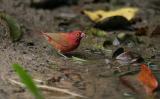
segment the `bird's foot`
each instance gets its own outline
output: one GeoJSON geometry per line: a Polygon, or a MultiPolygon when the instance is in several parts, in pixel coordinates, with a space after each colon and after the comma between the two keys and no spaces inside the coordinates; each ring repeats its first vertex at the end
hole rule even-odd
{"type": "Polygon", "coordinates": [[[58,50],[58,54],[66,59],[68,59],[68,57],[63,54],[59,51],[58,50]]]}

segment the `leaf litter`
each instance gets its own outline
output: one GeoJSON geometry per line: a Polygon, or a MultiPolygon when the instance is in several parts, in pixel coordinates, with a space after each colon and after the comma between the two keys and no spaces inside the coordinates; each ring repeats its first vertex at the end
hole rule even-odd
{"type": "MultiPolygon", "coordinates": [[[[31,73],[34,71],[34,76],[38,76],[38,78],[49,78],[50,84],[69,89],[74,89],[80,88],[86,84],[85,88],[82,88],[89,98],[101,99],[103,97],[111,97],[115,99],[123,94],[115,91],[117,84],[114,85],[115,79],[113,80],[112,76],[108,76],[105,78],[99,78],[96,76],[102,73],[107,74],[107,71],[113,71],[113,76],[116,70],[117,75],[115,78],[122,78],[124,85],[130,89],[134,91],[136,90],[144,92],[155,93],[157,92],[157,83],[155,83],[157,79],[155,75],[159,73],[159,69],[154,67],[158,66],[156,65],[149,64],[148,69],[140,68],[144,62],[154,61],[157,57],[151,57],[155,55],[152,55],[148,54],[148,49],[155,47],[159,48],[158,43],[154,44],[155,42],[153,38],[157,37],[159,31],[158,26],[151,31],[147,31],[152,27],[146,27],[146,26],[135,28],[131,25],[136,25],[136,23],[141,21],[134,20],[135,16],[139,10],[139,8],[132,8],[124,7],[124,8],[111,11],[103,10],[96,12],[88,10],[84,10],[84,14],[92,15],[93,18],[89,17],[93,22],[91,29],[90,33],[86,33],[88,37],[84,39],[81,46],[76,50],[71,59],[64,59],[61,57],[54,57],[48,54],[49,50],[45,47],[49,44],[42,44],[46,41],[40,41],[34,38],[30,38],[34,41],[33,50],[23,45],[24,42],[27,43],[29,38],[30,37],[25,35],[37,26],[41,25],[41,29],[45,28],[51,31],[50,26],[55,28],[55,24],[50,25],[50,23],[53,18],[48,17],[47,23],[37,22],[30,26],[24,22],[27,29],[26,33],[23,38],[19,42],[11,44],[11,49],[9,50],[10,47],[7,46],[7,51],[4,51],[5,53],[9,53],[9,55],[7,54],[7,59],[12,59],[12,62],[19,60],[18,63],[24,64],[31,73]],[[53,71],[51,67],[46,64],[51,64],[53,61],[58,66],[62,66],[57,70],[53,71]],[[72,69],[74,68],[81,73],[70,72],[71,69],[59,70],[64,67],[68,67],[72,69]],[[17,58],[18,53],[21,55],[20,49],[29,53],[17,58]],[[124,21],[118,21],[120,23],[126,24],[121,27],[122,24],[113,23],[117,21],[116,17],[120,18],[124,21]],[[132,79],[132,75],[137,77],[137,73],[140,80],[136,84],[134,83],[138,80],[132,79]],[[106,25],[102,28],[96,27],[95,25],[97,23],[101,25],[101,26],[106,25]],[[150,59],[142,58],[147,53],[150,59]],[[133,85],[140,85],[141,82],[145,84],[139,87],[133,85]],[[148,80],[152,74],[152,78],[156,78],[156,79],[148,80]],[[31,62],[36,62],[41,64],[36,65],[31,62]],[[108,95],[112,90],[112,96],[108,95]],[[125,77],[128,77],[130,81],[126,80],[125,77]],[[129,30],[123,28],[123,26],[127,27],[129,30]],[[10,58],[13,56],[16,57],[15,59],[10,58]],[[125,12],[131,9],[131,12],[125,12]],[[107,28],[112,29],[109,32],[107,28]],[[151,34],[148,38],[148,32],[151,34]],[[107,65],[105,59],[108,59],[107,65]],[[152,81],[155,82],[152,87],[152,81]],[[117,27],[120,27],[118,31],[117,32],[117,27]],[[53,75],[53,72],[58,75],[55,77],[57,75],[53,75]],[[96,14],[100,12],[100,16],[96,14]],[[42,54],[38,56],[36,53],[42,54]],[[41,59],[37,58],[39,57],[44,57],[41,59]],[[147,76],[142,74],[146,74],[150,76],[147,76]],[[125,29],[122,32],[121,29],[125,29]],[[18,52],[13,50],[19,50],[18,52]],[[89,52],[85,51],[89,49],[89,52]],[[84,58],[78,58],[82,56],[84,58]],[[100,21],[103,23],[98,23],[100,21]],[[142,38],[143,44],[141,41],[142,38]],[[114,16],[107,16],[112,15],[114,16]],[[117,50],[115,49],[120,48],[117,50]],[[78,54],[79,56],[75,55],[78,54]],[[152,70],[150,69],[155,68],[152,70]],[[149,72],[152,71],[152,73],[149,72]]],[[[42,10],[45,14],[45,16],[42,15],[40,9],[37,15],[41,14],[39,18],[35,15],[37,20],[42,20],[44,21],[43,17],[48,16],[48,12],[52,15],[52,11],[46,11],[42,10]]],[[[91,22],[86,19],[82,25],[91,22]]],[[[127,97],[129,92],[124,92],[123,95],[127,97]]],[[[72,9],[76,9],[77,13],[79,13],[78,10],[81,7],[74,8],[72,9]]],[[[125,87],[121,87],[118,89],[124,91],[125,87]]],[[[71,23],[67,23],[69,29],[71,23]]],[[[85,20],[79,17],[81,21],[82,22],[85,20]]],[[[57,9],[55,9],[59,12],[57,13],[62,13],[57,9]]],[[[16,39],[16,41],[19,39],[19,35],[16,39]]],[[[55,30],[51,29],[54,31],[61,30],[59,29],[55,30]]],[[[144,21],[146,19],[140,18],[144,21]]],[[[157,55],[155,50],[154,54],[157,55]]],[[[71,30],[75,30],[72,27],[71,30]]],[[[7,60],[2,58],[0,59],[7,60]]],[[[119,97],[123,99],[125,98],[119,97]]],[[[3,52],[2,55],[3,58],[3,52]]]]}

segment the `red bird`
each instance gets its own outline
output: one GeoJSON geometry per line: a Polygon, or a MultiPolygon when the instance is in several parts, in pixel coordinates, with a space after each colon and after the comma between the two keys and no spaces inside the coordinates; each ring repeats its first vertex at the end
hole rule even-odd
{"type": "Polygon", "coordinates": [[[64,33],[42,33],[43,35],[50,44],[57,50],[62,53],[66,53],[72,51],[78,47],[82,38],[85,36],[85,35],[86,34],[81,31],[72,31],[74,32],[64,33]]]}

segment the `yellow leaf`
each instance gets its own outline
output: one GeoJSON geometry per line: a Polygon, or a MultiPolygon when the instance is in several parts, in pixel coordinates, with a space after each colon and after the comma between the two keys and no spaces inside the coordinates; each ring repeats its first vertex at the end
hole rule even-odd
{"type": "Polygon", "coordinates": [[[119,10],[109,11],[99,10],[95,11],[91,11],[85,10],[83,11],[85,15],[87,15],[92,21],[97,22],[101,21],[106,18],[114,16],[122,16],[129,20],[130,20],[135,17],[135,16],[139,10],[138,8],[126,7],[125,8],[117,9],[119,10]]]}

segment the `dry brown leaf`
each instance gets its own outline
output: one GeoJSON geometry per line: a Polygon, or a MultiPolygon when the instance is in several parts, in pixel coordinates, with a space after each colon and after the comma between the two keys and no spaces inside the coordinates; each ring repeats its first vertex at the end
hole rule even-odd
{"type": "Polygon", "coordinates": [[[153,91],[158,87],[158,82],[155,76],[156,75],[153,75],[152,71],[146,64],[142,64],[141,66],[141,70],[138,75],[138,79],[143,85],[147,94],[152,95],[153,91]]]}

